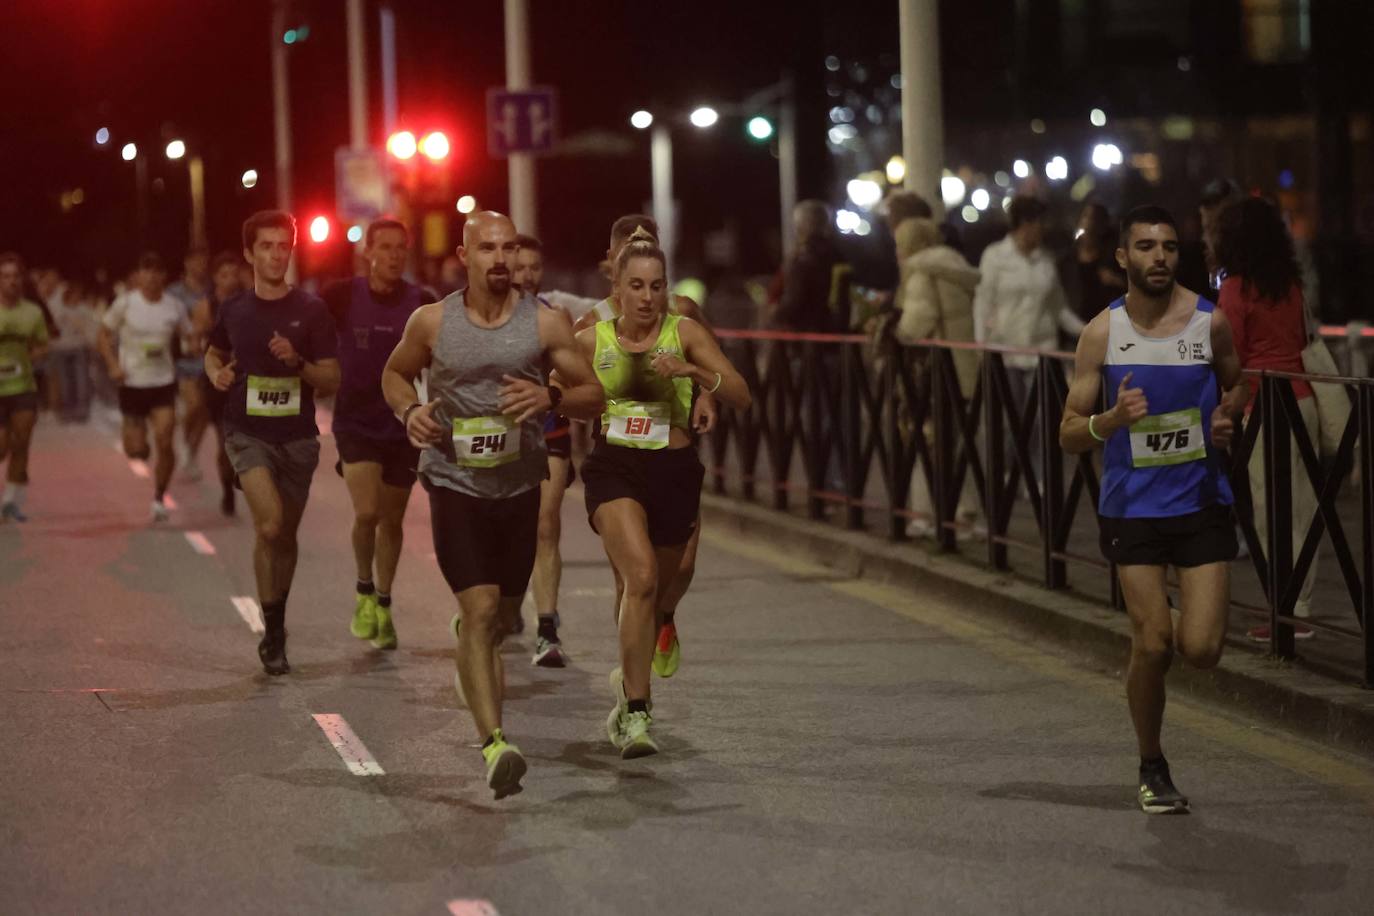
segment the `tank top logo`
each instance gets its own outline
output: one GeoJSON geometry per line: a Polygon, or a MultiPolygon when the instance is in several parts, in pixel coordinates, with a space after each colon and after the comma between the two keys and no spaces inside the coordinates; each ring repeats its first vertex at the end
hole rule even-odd
{"type": "Polygon", "coordinates": [[[353,330],[355,338],[355,344],[357,349],[362,350],[368,350],[370,328],[361,328],[355,327],[353,330]]]}

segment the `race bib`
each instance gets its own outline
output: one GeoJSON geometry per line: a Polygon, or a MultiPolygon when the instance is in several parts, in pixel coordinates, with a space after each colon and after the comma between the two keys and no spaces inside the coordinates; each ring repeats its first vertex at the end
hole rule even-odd
{"type": "Polygon", "coordinates": [[[452,423],[452,437],[456,463],[462,467],[485,468],[496,467],[517,460],[520,456],[521,438],[519,429],[512,418],[500,416],[454,419],[452,423]]]}
{"type": "Polygon", "coordinates": [[[1204,438],[1200,408],[1191,409],[1144,417],[1129,428],[1133,467],[1139,468],[1181,464],[1206,458],[1206,444],[1204,438]]]}
{"type": "Polygon", "coordinates": [[[249,375],[247,382],[247,416],[275,417],[296,416],[300,414],[301,406],[301,381],[299,377],[265,377],[249,375]]]}
{"type": "Polygon", "coordinates": [[[625,447],[644,449],[662,449],[668,447],[669,441],[671,412],[670,405],[665,402],[642,402],[628,401],[607,404],[606,439],[608,443],[625,447]]]}
{"type": "Polygon", "coordinates": [[[17,362],[0,362],[0,382],[18,379],[23,375],[23,367],[17,362]]]}
{"type": "Polygon", "coordinates": [[[153,344],[143,344],[141,348],[141,356],[144,364],[150,366],[158,365],[165,361],[167,357],[168,350],[165,344],[155,343],[153,344]]]}

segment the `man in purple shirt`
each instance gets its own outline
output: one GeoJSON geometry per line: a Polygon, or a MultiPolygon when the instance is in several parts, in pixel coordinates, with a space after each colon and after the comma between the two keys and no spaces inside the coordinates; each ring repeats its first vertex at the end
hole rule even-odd
{"type": "Polygon", "coordinates": [[[404,515],[416,474],[419,455],[384,399],[381,388],[382,369],[401,338],[409,316],[421,305],[435,301],[433,294],[402,279],[409,251],[409,234],[404,224],[391,218],[373,221],[366,229],[364,255],[369,267],[369,275],[331,284],[322,292],[336,328],[342,380],[334,410],[333,431],[340,458],[335,470],[344,478],[356,515],[351,535],[357,570],[356,600],[350,632],[380,649],[393,650],[398,646],[391,613],[391,592],[402,548],[404,515]]]}

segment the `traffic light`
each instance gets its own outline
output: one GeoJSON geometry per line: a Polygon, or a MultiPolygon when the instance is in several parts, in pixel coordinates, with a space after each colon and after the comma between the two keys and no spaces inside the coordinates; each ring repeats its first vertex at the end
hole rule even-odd
{"type": "Polygon", "coordinates": [[[418,146],[415,135],[410,130],[403,130],[394,133],[387,139],[386,148],[389,154],[396,159],[406,161],[412,159],[416,154],[418,146]]]}
{"type": "Polygon", "coordinates": [[[424,136],[419,145],[420,151],[431,161],[438,162],[448,157],[451,147],[448,137],[441,131],[432,131],[424,136]]]}
{"type": "Polygon", "coordinates": [[[303,24],[293,28],[289,29],[284,32],[282,40],[284,44],[291,45],[301,43],[307,40],[310,34],[310,26],[303,24]]]}
{"type": "Polygon", "coordinates": [[[750,137],[759,142],[768,140],[774,134],[774,125],[767,117],[761,116],[755,116],[747,122],[746,129],[750,137]]]}
{"type": "Polygon", "coordinates": [[[309,234],[311,241],[317,244],[323,244],[328,240],[331,233],[331,223],[328,217],[324,215],[317,215],[311,221],[309,225],[309,234]]]}

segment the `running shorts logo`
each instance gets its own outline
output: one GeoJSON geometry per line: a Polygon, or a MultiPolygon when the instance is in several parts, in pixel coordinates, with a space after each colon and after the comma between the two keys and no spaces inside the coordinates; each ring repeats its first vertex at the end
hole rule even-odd
{"type": "Polygon", "coordinates": [[[520,432],[513,419],[505,416],[456,419],[452,420],[452,438],[455,455],[455,463],[462,467],[481,468],[497,467],[519,459],[521,454],[521,439],[520,432]]]}
{"type": "Polygon", "coordinates": [[[606,430],[606,440],[609,444],[625,447],[654,450],[666,448],[669,443],[671,409],[667,402],[616,401],[608,403],[606,415],[603,425],[606,430]]]}
{"type": "Polygon", "coordinates": [[[247,381],[247,395],[246,412],[248,416],[274,417],[299,416],[301,408],[301,381],[299,377],[265,377],[250,375],[247,381]]]}
{"type": "Polygon", "coordinates": [[[1185,410],[1145,417],[1130,427],[1130,441],[1133,467],[1140,468],[1181,464],[1204,459],[1206,455],[1206,445],[1203,435],[1201,411],[1198,407],[1185,410]]]}

